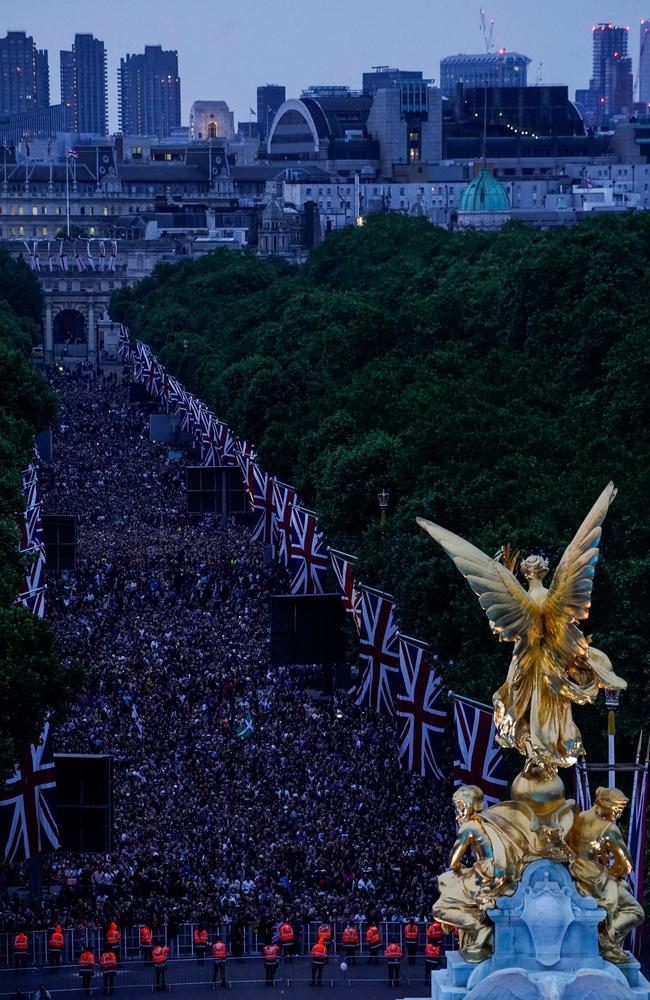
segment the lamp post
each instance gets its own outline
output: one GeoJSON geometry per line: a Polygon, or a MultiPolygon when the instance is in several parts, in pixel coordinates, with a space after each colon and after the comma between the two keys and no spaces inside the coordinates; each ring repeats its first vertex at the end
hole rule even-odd
{"type": "Polygon", "coordinates": [[[380,512],[380,523],[383,529],[386,518],[386,512],[388,508],[390,495],[387,490],[383,489],[377,496],[380,512]]]}
{"type": "Polygon", "coordinates": [[[608,763],[609,767],[608,776],[608,787],[612,788],[615,787],[615,773],[614,769],[615,761],[615,737],[616,733],[615,712],[619,704],[620,694],[620,690],[616,688],[605,688],[605,702],[608,709],[608,763]]]}

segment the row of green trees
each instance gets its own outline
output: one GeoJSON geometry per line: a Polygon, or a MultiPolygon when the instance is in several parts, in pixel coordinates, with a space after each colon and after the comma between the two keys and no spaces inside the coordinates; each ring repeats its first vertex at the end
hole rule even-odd
{"type": "Polygon", "coordinates": [[[42,311],[42,295],[39,283],[24,264],[14,262],[4,250],[0,254],[0,781],[9,773],[19,752],[38,738],[47,713],[61,708],[78,685],[77,675],[63,669],[57,657],[52,629],[47,621],[38,619],[26,609],[14,607],[14,599],[23,588],[27,560],[18,552],[17,516],[25,507],[21,473],[33,457],[34,435],[56,419],[56,396],[32,366],[32,346],[38,340],[42,311]]]}
{"type": "MultiPolygon", "coordinates": [[[[491,554],[507,541],[526,552],[543,549],[554,565],[595,498],[610,478],[620,491],[606,523],[589,628],[632,688],[622,705],[623,728],[631,737],[648,717],[650,694],[648,600],[650,588],[650,427],[648,315],[650,296],[650,213],[593,219],[574,227],[543,233],[512,223],[497,233],[452,233],[397,215],[371,217],[365,227],[335,234],[313,252],[304,267],[221,251],[197,261],[162,267],[136,288],[114,294],[110,312],[156,351],[167,366],[241,436],[256,442],[262,466],[297,487],[306,503],[318,510],[331,542],[359,554],[361,578],[396,595],[402,629],[430,641],[446,668],[448,685],[485,701],[504,677],[510,651],[497,645],[476,602],[448,560],[413,522],[419,514],[453,529],[491,554]],[[384,531],[379,528],[376,493],[385,487],[391,493],[391,512],[384,531]]],[[[602,717],[590,709],[585,728],[601,754],[602,717]]]]}

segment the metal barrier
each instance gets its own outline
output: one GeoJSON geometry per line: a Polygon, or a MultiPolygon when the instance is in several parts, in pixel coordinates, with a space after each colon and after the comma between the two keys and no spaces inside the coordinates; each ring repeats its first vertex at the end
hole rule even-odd
{"type": "MultiPolygon", "coordinates": [[[[64,928],[64,950],[61,957],[61,964],[74,966],[82,950],[89,948],[97,957],[106,947],[104,930],[97,928],[64,928]]],[[[195,957],[194,932],[200,925],[187,923],[180,925],[171,939],[167,924],[152,928],[153,944],[164,944],[170,946],[170,960],[195,957]]],[[[126,964],[141,958],[139,938],[141,924],[121,929],[120,960],[126,964]]],[[[29,946],[27,954],[30,966],[43,967],[48,966],[47,931],[28,931],[29,946]]],[[[296,955],[310,955],[311,949],[318,939],[319,922],[311,922],[295,929],[294,951],[296,955]]],[[[390,943],[397,942],[405,948],[403,937],[404,923],[395,921],[382,921],[378,925],[381,934],[382,950],[390,943]]],[[[4,933],[0,935],[0,970],[13,967],[14,963],[13,942],[14,934],[4,933]]],[[[261,954],[262,946],[255,928],[249,925],[244,928],[243,958],[261,954]]],[[[341,938],[346,922],[335,921],[331,923],[332,933],[331,955],[340,956],[344,954],[341,938]]],[[[223,937],[230,955],[232,955],[231,924],[206,927],[211,942],[220,933],[223,937]]],[[[369,924],[363,921],[355,923],[359,936],[359,957],[367,956],[369,952],[365,936],[369,924]]],[[[418,955],[423,955],[426,941],[426,924],[419,923],[418,955]]],[[[457,946],[453,935],[446,935],[444,943],[447,951],[457,946]]]]}

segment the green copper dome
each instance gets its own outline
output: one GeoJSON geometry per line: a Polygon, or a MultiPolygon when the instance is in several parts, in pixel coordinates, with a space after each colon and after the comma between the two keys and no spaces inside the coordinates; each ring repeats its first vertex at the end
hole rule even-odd
{"type": "Polygon", "coordinates": [[[459,212],[502,212],[509,211],[510,207],[507,191],[503,184],[496,180],[488,169],[484,166],[462,194],[459,205],[459,212]]]}

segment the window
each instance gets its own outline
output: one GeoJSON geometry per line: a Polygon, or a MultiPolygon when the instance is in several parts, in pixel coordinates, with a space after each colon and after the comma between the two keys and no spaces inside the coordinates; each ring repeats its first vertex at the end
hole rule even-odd
{"type": "Polygon", "coordinates": [[[47,215],[48,214],[48,210],[47,206],[42,206],[41,210],[41,214],[43,215],[47,215]]]}
{"type": "Polygon", "coordinates": [[[106,216],[109,214],[107,206],[104,206],[103,211],[103,215],[106,216]]]}
{"type": "Polygon", "coordinates": [[[48,227],[46,226],[42,226],[41,229],[41,233],[42,237],[47,237],[48,235],[48,227]]]}
{"type": "Polygon", "coordinates": [[[38,215],[38,209],[36,206],[32,206],[32,215],[38,215]]]}
{"type": "Polygon", "coordinates": [[[20,205],[18,208],[18,213],[21,217],[24,213],[24,206],[20,205]]]}
{"type": "Polygon", "coordinates": [[[85,215],[85,206],[80,206],[80,215],[85,215]]]}
{"type": "Polygon", "coordinates": [[[32,229],[32,235],[35,237],[39,236],[38,235],[38,228],[37,226],[33,226],[32,229]]]}
{"type": "Polygon", "coordinates": [[[62,210],[61,206],[57,206],[56,209],[56,215],[60,216],[62,214],[62,210]]]}

